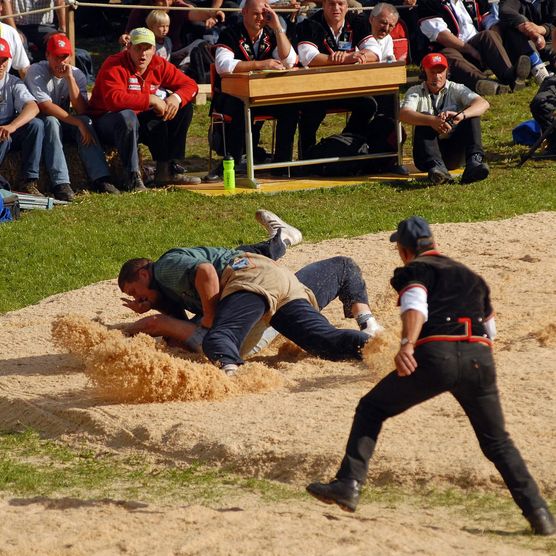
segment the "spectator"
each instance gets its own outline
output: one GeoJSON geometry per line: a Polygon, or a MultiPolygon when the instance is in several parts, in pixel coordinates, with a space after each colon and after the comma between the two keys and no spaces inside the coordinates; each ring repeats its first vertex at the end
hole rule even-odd
{"type": "MultiPolygon", "coordinates": [[[[348,12],[347,0],[323,0],[323,8],[299,24],[297,28],[298,51],[300,63],[305,67],[366,63],[365,54],[356,50],[353,27],[356,16],[348,12]]],[[[302,158],[316,142],[317,130],[324,119],[329,108],[344,108],[352,113],[343,132],[365,135],[368,123],[376,111],[376,104],[372,97],[361,97],[359,98],[305,103],[301,105],[299,128],[299,141],[302,158]]]]}
{"type": "Polygon", "coordinates": [[[11,10],[24,15],[15,16],[14,19],[18,29],[26,36],[34,61],[44,60],[46,39],[48,35],[59,31],[64,33],[67,31],[66,26],[66,13],[65,9],[53,9],[56,7],[65,6],[64,0],[6,0],[11,10]],[[52,8],[48,11],[34,14],[25,14],[25,12],[46,8],[52,8]],[[54,22],[54,15],[56,14],[57,26],[54,22]]]}
{"type": "Polygon", "coordinates": [[[59,200],[72,201],[74,196],[70,183],[69,173],[63,149],[63,138],[70,139],[77,144],[78,153],[96,192],[118,194],[119,190],[110,183],[110,173],[103,150],[99,142],[90,119],[86,114],[88,107],[86,84],[86,76],[77,68],[70,65],[69,60],[72,53],[71,43],[64,34],[54,34],[48,40],[46,50],[46,60],[33,64],[28,70],[25,83],[37,101],[44,125],[45,139],[43,146],[44,159],[50,176],[54,197],[59,200]],[[70,114],[70,106],[78,115],[70,114]]]}
{"type": "Polygon", "coordinates": [[[152,31],[155,36],[156,44],[156,54],[170,62],[172,52],[172,42],[168,35],[170,23],[170,18],[167,12],[162,10],[152,10],[146,18],[146,26],[152,31]]]}
{"type": "Polygon", "coordinates": [[[378,3],[369,13],[369,17],[364,17],[356,27],[354,35],[354,41],[358,49],[364,56],[366,62],[378,62],[395,61],[393,40],[390,34],[396,25],[399,19],[399,14],[397,9],[392,4],[384,3],[378,3]]]}
{"type": "MultiPolygon", "coordinates": [[[[33,10],[51,8],[49,11],[37,14],[27,14],[14,17],[18,29],[22,32],[26,39],[32,62],[37,62],[45,59],[45,46],[49,35],[59,32],[66,33],[66,13],[64,0],[15,0],[12,7],[11,0],[4,0],[9,11],[13,13],[13,7],[20,13],[33,10]],[[53,21],[56,14],[57,26],[53,21]],[[53,9],[56,7],[63,7],[60,9],[53,9]]],[[[75,48],[76,64],[86,76],[88,82],[92,82],[94,78],[93,62],[89,52],[83,49],[75,48]]]]}
{"type": "Polygon", "coordinates": [[[201,179],[184,175],[178,161],[184,156],[187,132],[191,121],[193,110],[191,102],[197,93],[197,85],[166,60],[155,55],[156,40],[151,30],[139,27],[130,33],[130,43],[126,50],[108,57],[100,69],[89,105],[99,137],[103,143],[116,146],[126,171],[125,189],[132,191],[146,191],[142,178],[137,144],[141,142],[147,145],[156,164],[155,185],[162,186],[169,184],[199,184],[201,179]],[[173,91],[169,95],[166,90],[173,91]]]}
{"type": "Polygon", "coordinates": [[[528,56],[520,56],[514,68],[499,36],[494,30],[486,30],[486,22],[489,16],[488,3],[484,0],[477,2],[465,2],[457,0],[452,3],[441,0],[419,0],[418,4],[421,18],[420,29],[429,40],[433,51],[442,52],[450,63],[451,79],[466,86],[481,95],[487,95],[507,93],[524,87],[531,68],[528,56]],[[488,69],[492,71],[499,81],[490,80],[485,72],[488,69]]]}
{"type": "MultiPolygon", "coordinates": [[[[22,80],[30,64],[29,59],[20,35],[13,25],[7,24],[8,20],[5,20],[0,23],[0,37],[4,38],[9,45],[12,56],[8,61],[8,72],[12,67],[17,70],[22,80]]],[[[4,3],[0,1],[0,15],[3,15],[4,11],[4,3]]]]}
{"type": "Polygon", "coordinates": [[[42,196],[38,189],[39,167],[44,134],[43,122],[36,117],[40,111],[34,98],[21,80],[8,72],[9,61],[11,57],[10,46],[4,38],[0,38],[0,87],[2,91],[3,100],[0,104],[0,165],[10,150],[21,150],[22,156],[22,172],[24,181],[22,185],[18,186],[18,191],[25,193],[42,196]]]}
{"type": "Polygon", "coordinates": [[[489,167],[484,161],[484,154],[481,135],[480,117],[489,107],[489,103],[464,85],[447,80],[448,62],[445,56],[439,53],[431,53],[423,58],[421,67],[426,77],[424,82],[408,89],[400,111],[400,121],[414,126],[413,149],[414,163],[419,170],[428,172],[429,179],[434,185],[453,180],[448,170],[458,168],[465,159],[465,169],[461,179],[461,183],[469,183],[485,179],[489,173],[489,167]]]}
{"type": "MultiPolygon", "coordinates": [[[[172,47],[174,55],[172,62],[177,64],[189,53],[185,50],[194,31],[193,25],[197,23],[204,25],[213,26],[217,18],[224,20],[224,12],[218,11],[212,13],[208,11],[169,10],[170,22],[168,36],[172,42],[172,47]]],[[[148,12],[142,9],[134,9],[130,12],[126,27],[125,33],[120,36],[119,43],[125,47],[129,45],[129,34],[132,29],[146,26],[146,19],[148,12]]],[[[149,2],[161,9],[172,7],[192,7],[193,4],[187,3],[182,0],[150,0],[149,2]]]]}
{"type": "MultiPolygon", "coordinates": [[[[263,0],[248,0],[242,10],[243,22],[228,28],[221,34],[220,41],[216,46],[215,67],[218,75],[229,73],[268,69],[283,69],[293,67],[297,60],[297,55],[282,28],[276,12],[263,0]]],[[[226,126],[228,150],[238,164],[245,150],[245,128],[243,102],[239,99],[223,93],[215,93],[211,108],[232,117],[232,124],[226,126]]],[[[276,144],[275,161],[288,161],[292,159],[293,142],[297,125],[297,106],[290,104],[252,109],[252,115],[262,112],[274,116],[278,119],[276,144]]],[[[255,132],[254,145],[258,143],[258,132],[255,132]]],[[[219,89],[219,78],[215,85],[215,89],[219,89]]]]}
{"type": "MultiPolygon", "coordinates": [[[[554,125],[556,112],[556,76],[550,76],[542,82],[537,93],[530,104],[531,113],[540,126],[544,133],[549,127],[554,125]]],[[[546,147],[543,152],[543,156],[556,157],[556,126],[551,132],[549,132],[546,138],[546,147]]]]}
{"type": "Polygon", "coordinates": [[[531,72],[539,85],[549,74],[543,62],[548,60],[553,70],[556,65],[556,55],[553,49],[553,40],[555,32],[554,24],[556,20],[556,0],[539,0],[530,2],[525,0],[506,0],[500,4],[500,21],[504,43],[511,58],[515,59],[524,55],[529,57],[531,61],[531,72]]]}

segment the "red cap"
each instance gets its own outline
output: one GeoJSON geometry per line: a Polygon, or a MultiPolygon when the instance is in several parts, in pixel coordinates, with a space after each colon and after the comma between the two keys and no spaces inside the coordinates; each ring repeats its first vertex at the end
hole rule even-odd
{"type": "Polygon", "coordinates": [[[63,34],[59,33],[51,36],[48,40],[46,48],[46,52],[55,56],[70,55],[72,54],[72,47],[70,42],[67,36],[63,34]]]}
{"type": "Polygon", "coordinates": [[[0,39],[0,58],[12,58],[10,47],[8,43],[5,39],[1,38],[0,39]]]}
{"type": "Polygon", "coordinates": [[[422,59],[421,65],[423,69],[430,69],[437,66],[441,66],[444,69],[448,68],[448,62],[446,58],[443,54],[437,53],[431,53],[427,55],[422,59]]]}

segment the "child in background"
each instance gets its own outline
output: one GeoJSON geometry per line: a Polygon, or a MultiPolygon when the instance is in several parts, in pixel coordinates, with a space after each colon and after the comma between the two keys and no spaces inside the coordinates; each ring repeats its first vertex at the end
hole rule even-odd
{"type": "Polygon", "coordinates": [[[146,26],[154,33],[156,42],[156,54],[169,61],[172,53],[172,42],[168,36],[170,22],[170,18],[167,12],[163,10],[153,10],[148,15],[146,19],[146,26]]]}

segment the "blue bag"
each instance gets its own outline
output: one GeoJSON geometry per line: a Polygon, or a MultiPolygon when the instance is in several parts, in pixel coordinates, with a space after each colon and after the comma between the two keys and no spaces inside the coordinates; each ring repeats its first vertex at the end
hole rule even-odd
{"type": "Polygon", "coordinates": [[[536,120],[531,119],[521,123],[512,130],[512,135],[514,144],[521,145],[531,146],[538,140],[542,133],[541,127],[536,120]]]}

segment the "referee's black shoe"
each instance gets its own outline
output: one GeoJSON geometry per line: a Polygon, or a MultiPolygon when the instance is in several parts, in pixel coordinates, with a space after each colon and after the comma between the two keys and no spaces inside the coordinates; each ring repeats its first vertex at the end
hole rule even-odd
{"type": "Polygon", "coordinates": [[[553,516],[547,508],[542,507],[535,510],[525,518],[528,520],[535,535],[550,536],[556,534],[556,524],[553,516]]]}
{"type": "Polygon", "coordinates": [[[351,479],[336,479],[329,483],[311,483],[306,488],[307,492],[319,500],[327,504],[337,504],[343,510],[349,512],[354,512],[358,504],[360,492],[360,485],[358,481],[351,479]]]}

